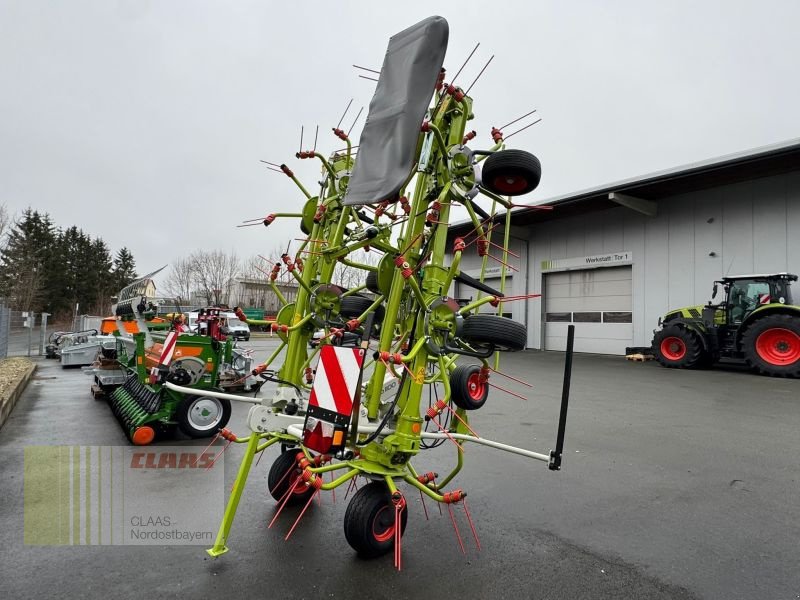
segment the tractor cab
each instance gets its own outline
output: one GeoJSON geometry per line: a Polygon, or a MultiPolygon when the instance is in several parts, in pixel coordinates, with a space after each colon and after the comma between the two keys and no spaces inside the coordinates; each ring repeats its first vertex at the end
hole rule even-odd
{"type": "Polygon", "coordinates": [[[715,321],[719,325],[721,315],[723,323],[738,327],[748,316],[759,308],[772,304],[792,305],[791,282],[798,279],[797,275],[785,273],[776,274],[749,275],[725,277],[718,281],[714,282],[714,290],[712,299],[706,308],[715,308],[715,321]],[[712,303],[719,290],[720,285],[724,291],[724,300],[716,307],[712,303]]]}

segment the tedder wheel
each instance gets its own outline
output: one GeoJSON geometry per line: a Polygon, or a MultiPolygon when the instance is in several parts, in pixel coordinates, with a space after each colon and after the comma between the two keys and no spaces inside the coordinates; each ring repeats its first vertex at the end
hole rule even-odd
{"type": "MultiPolygon", "coordinates": [[[[353,549],[363,558],[374,558],[393,550],[395,534],[395,508],[388,488],[384,482],[376,481],[363,486],[353,497],[346,510],[344,521],[344,530],[346,539],[353,549]]],[[[405,507],[401,513],[401,533],[405,531],[408,517],[408,511],[405,507]]]]}
{"type": "Polygon", "coordinates": [[[652,342],[652,348],[655,356],[659,363],[666,367],[691,369],[701,367],[709,362],[698,336],[695,332],[676,325],[669,325],[656,333],[652,342]]]}
{"type": "Polygon", "coordinates": [[[762,374],[785,377],[800,377],[800,317],[786,314],[775,314],[762,317],[746,329],[742,338],[742,349],[746,360],[749,366],[762,374]]]}
{"type": "MultiPolygon", "coordinates": [[[[356,318],[360,316],[373,304],[374,300],[360,295],[345,296],[341,300],[340,315],[345,318],[356,318]]],[[[376,323],[380,323],[384,314],[384,310],[383,306],[379,306],[375,312],[376,323]]]]}
{"type": "Polygon", "coordinates": [[[482,170],[482,186],[492,192],[505,196],[517,196],[526,194],[534,190],[539,184],[541,177],[541,166],[539,160],[531,153],[517,149],[510,149],[496,152],[490,155],[485,161],[482,170]]]}
{"type": "Polygon", "coordinates": [[[489,383],[481,381],[480,373],[481,367],[475,364],[468,365],[459,365],[450,375],[451,397],[454,403],[460,408],[467,410],[475,410],[481,408],[485,403],[488,397],[489,389],[489,383]]]}
{"type": "MultiPolygon", "coordinates": [[[[268,491],[276,501],[282,500],[287,492],[295,483],[302,473],[301,469],[297,466],[296,457],[299,451],[290,449],[279,455],[270,468],[267,479],[268,491]]],[[[302,482],[295,488],[290,497],[286,501],[287,505],[296,504],[307,501],[314,489],[302,482]]]]}
{"type": "Polygon", "coordinates": [[[527,332],[525,326],[508,318],[494,315],[487,315],[477,314],[465,318],[460,337],[470,344],[485,345],[493,345],[498,351],[518,351],[525,349],[527,338],[527,332]]]}
{"type": "Polygon", "coordinates": [[[202,396],[187,396],[179,405],[176,412],[176,420],[181,431],[188,436],[194,438],[209,437],[216,434],[218,430],[226,425],[231,415],[231,405],[229,400],[202,396]]]}
{"type": "Polygon", "coordinates": [[[381,292],[378,281],[378,271],[369,271],[366,278],[366,286],[367,290],[376,294],[381,294],[381,292]]]}

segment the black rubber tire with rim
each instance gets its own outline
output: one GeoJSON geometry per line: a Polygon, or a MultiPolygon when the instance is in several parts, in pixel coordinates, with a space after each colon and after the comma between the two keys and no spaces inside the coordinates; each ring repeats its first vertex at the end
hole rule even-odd
{"type": "MultiPolygon", "coordinates": [[[[359,317],[373,304],[374,300],[360,295],[347,296],[341,299],[340,314],[343,318],[355,318],[359,317]]],[[[376,324],[380,324],[384,315],[384,309],[381,304],[375,311],[376,324]]]]}
{"type": "Polygon", "coordinates": [[[488,397],[489,391],[489,386],[488,382],[480,382],[480,376],[481,366],[474,364],[460,365],[451,373],[449,378],[451,389],[451,399],[458,407],[467,410],[476,410],[482,407],[485,403],[488,397]]]}
{"type": "MultiPolygon", "coordinates": [[[[271,466],[267,477],[268,493],[277,501],[282,500],[289,489],[301,475],[302,471],[297,465],[296,456],[300,450],[290,449],[281,453],[275,460],[271,466]],[[294,473],[288,473],[291,469],[294,473]]],[[[314,492],[313,488],[304,484],[300,484],[286,501],[286,505],[305,503],[314,492]]]]}
{"type": "Polygon", "coordinates": [[[228,423],[231,415],[231,405],[229,400],[199,396],[187,396],[178,406],[175,416],[179,429],[186,435],[193,438],[203,438],[213,436],[228,423]],[[201,423],[192,413],[199,403],[207,403],[214,404],[219,412],[219,418],[201,423]]]}
{"type": "MultiPolygon", "coordinates": [[[[353,497],[347,507],[344,519],[344,530],[346,539],[352,548],[363,558],[373,558],[386,554],[394,549],[395,527],[395,508],[388,488],[384,482],[376,481],[368,484],[359,489],[353,497]]],[[[405,531],[408,518],[408,510],[406,506],[401,513],[400,521],[401,533],[405,531]]]]}
{"type": "Polygon", "coordinates": [[[800,378],[800,315],[775,314],[761,317],[746,329],[742,336],[741,349],[749,366],[760,373],[772,376],[800,378]]]}
{"type": "Polygon", "coordinates": [[[705,366],[711,361],[704,350],[698,334],[684,327],[676,325],[668,325],[655,334],[652,343],[652,350],[658,362],[663,366],[673,368],[693,369],[705,366]]]}
{"type": "Polygon", "coordinates": [[[518,149],[510,149],[496,152],[492,154],[485,160],[482,170],[482,186],[490,191],[503,196],[518,196],[526,194],[534,190],[539,184],[541,177],[541,168],[540,161],[531,153],[518,149]]]}
{"type": "Polygon", "coordinates": [[[522,350],[526,347],[527,333],[525,326],[508,318],[494,315],[487,315],[477,314],[465,318],[460,337],[471,345],[494,345],[496,350],[503,351],[517,351],[522,350]]]}

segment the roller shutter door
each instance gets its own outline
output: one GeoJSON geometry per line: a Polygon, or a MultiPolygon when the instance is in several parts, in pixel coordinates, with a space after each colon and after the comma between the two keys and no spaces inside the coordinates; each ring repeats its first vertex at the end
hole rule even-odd
{"type": "Polygon", "coordinates": [[[571,323],[575,325],[575,351],[605,354],[624,354],[626,346],[632,346],[633,337],[632,314],[632,266],[624,266],[549,273],[545,275],[544,319],[544,347],[548,350],[564,350],[566,346],[567,327],[571,323]]]}

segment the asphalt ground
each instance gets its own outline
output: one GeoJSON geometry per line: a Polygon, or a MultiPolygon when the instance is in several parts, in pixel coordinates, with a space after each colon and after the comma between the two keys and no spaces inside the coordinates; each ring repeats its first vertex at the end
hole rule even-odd
{"type": "MultiPolygon", "coordinates": [[[[447,510],[442,517],[429,501],[427,522],[417,496],[409,491],[410,516],[403,542],[403,571],[394,570],[391,555],[367,562],[356,557],[343,536],[344,490],[310,509],[288,543],[282,539],[299,510],[287,510],[273,529],[266,529],[276,504],[266,493],[266,472],[277,451],[272,448],[252,473],[229,540],[230,553],[214,560],[200,546],[79,546],[39,547],[23,545],[23,448],[27,445],[128,445],[108,406],[89,397],[90,379],[77,370],[62,370],[56,361],[39,360],[39,370],[0,434],[0,598],[200,598],[239,595],[268,598],[415,598],[419,597],[588,599],[619,598],[800,599],[800,381],[759,377],[735,366],[693,372],[663,369],[654,363],[631,363],[619,357],[580,355],[575,358],[563,471],[550,473],[545,464],[484,447],[466,447],[466,466],[453,485],[465,490],[483,549],[477,552],[462,511],[456,512],[467,553],[461,555],[447,510]]],[[[495,375],[493,381],[530,399],[524,401],[496,390],[484,408],[473,413],[472,424],[480,435],[546,453],[554,444],[564,361],[561,353],[527,352],[503,356],[501,371],[533,383],[533,390],[495,375]]],[[[416,468],[444,473],[455,463],[455,447],[449,443],[419,456],[416,468]]],[[[242,447],[235,445],[225,455],[226,481],[232,484],[242,447]]],[[[230,427],[243,434],[247,405],[236,405],[230,427]]],[[[263,338],[249,343],[262,358],[276,342],[263,338]]],[[[171,445],[193,444],[187,439],[171,445]]]]}

